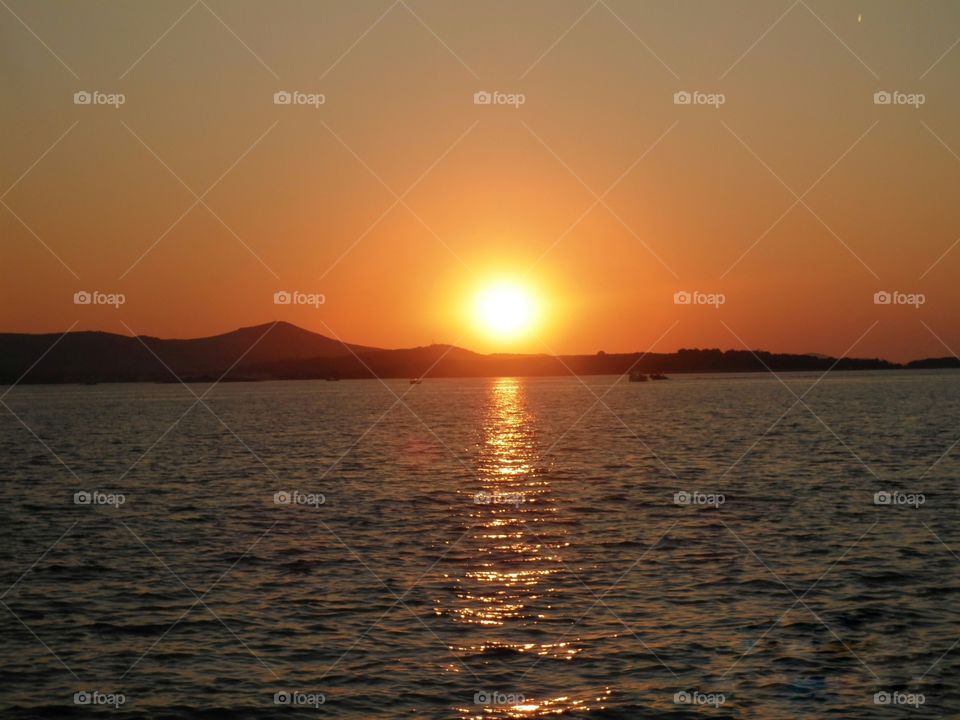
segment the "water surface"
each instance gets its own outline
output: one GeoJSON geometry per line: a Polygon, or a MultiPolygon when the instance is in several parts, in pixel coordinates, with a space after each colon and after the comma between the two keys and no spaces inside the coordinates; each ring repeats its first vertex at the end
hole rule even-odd
{"type": "Polygon", "coordinates": [[[900,371],[875,373],[756,375],[676,376],[668,382],[627,383],[612,377],[529,379],[307,382],[206,385],[17,386],[4,399],[0,427],[2,468],[0,705],[4,717],[320,717],[517,718],[554,716],[614,718],[718,716],[763,718],[916,716],[949,717],[960,713],[960,559],[957,440],[960,435],[960,373],[900,371]],[[73,704],[75,691],[124,694],[119,709],[73,704]],[[924,702],[917,710],[875,703],[877,693],[924,702]],[[916,494],[912,504],[875,504],[875,492],[916,494]],[[75,504],[74,493],[94,491],[122,504],[75,504]],[[299,704],[274,704],[280,691],[297,692],[299,704]]]}

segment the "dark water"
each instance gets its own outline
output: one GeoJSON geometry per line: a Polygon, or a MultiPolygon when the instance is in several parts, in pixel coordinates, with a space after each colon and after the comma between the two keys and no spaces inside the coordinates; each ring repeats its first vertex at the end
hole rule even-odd
{"type": "Polygon", "coordinates": [[[281,383],[217,385],[200,403],[181,385],[16,387],[0,407],[2,492],[0,542],[0,708],[2,717],[299,718],[743,717],[780,718],[957,717],[960,713],[960,447],[960,373],[887,372],[817,375],[678,377],[666,383],[614,383],[614,378],[397,382],[281,383]],[[91,705],[74,704],[77,691],[101,693],[91,705]],[[75,492],[102,492],[91,504],[75,504],[75,492]],[[875,504],[875,493],[899,491],[892,504],[875,504]],[[290,704],[274,703],[278,691],[298,693],[290,704]],[[707,504],[682,504],[682,491],[707,504]]]}

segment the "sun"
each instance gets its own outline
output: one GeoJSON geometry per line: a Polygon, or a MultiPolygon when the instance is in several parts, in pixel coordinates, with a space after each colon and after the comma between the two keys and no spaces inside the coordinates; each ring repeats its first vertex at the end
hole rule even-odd
{"type": "Polygon", "coordinates": [[[529,333],[535,326],[539,310],[533,294],[527,287],[508,281],[501,281],[489,285],[481,289],[475,296],[474,309],[474,319],[478,328],[491,337],[503,340],[516,339],[529,333]]]}

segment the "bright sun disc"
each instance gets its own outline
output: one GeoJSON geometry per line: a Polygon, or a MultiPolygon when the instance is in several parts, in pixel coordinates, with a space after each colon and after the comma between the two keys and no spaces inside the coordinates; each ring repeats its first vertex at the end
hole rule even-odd
{"type": "Polygon", "coordinates": [[[485,288],[477,294],[475,304],[476,321],[481,329],[493,336],[506,339],[516,337],[529,331],[534,324],[536,312],[535,304],[530,293],[525,289],[514,284],[502,283],[485,288]]]}

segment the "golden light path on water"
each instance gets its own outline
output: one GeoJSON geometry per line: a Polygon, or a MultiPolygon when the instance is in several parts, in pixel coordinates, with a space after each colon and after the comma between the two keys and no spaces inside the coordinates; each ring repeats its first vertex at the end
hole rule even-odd
{"type": "MultiPolygon", "coordinates": [[[[462,627],[462,643],[451,649],[473,665],[479,659],[485,668],[509,667],[522,688],[491,688],[485,702],[455,709],[464,718],[530,718],[595,710],[610,693],[608,688],[577,697],[567,693],[533,698],[528,689],[537,687],[537,671],[548,672],[548,666],[539,661],[572,661],[581,651],[575,631],[562,638],[563,630],[553,633],[559,638],[553,642],[543,640],[550,627],[568,627],[576,618],[563,615],[563,608],[554,604],[552,576],[566,571],[560,553],[569,545],[568,530],[551,522],[560,510],[540,461],[536,422],[530,411],[523,382],[510,377],[491,381],[476,468],[482,487],[465,506],[469,508],[470,540],[474,561],[459,577],[449,578],[456,584],[455,601],[451,608],[437,609],[462,627]]],[[[446,668],[453,673],[463,671],[454,663],[446,668]]]]}

